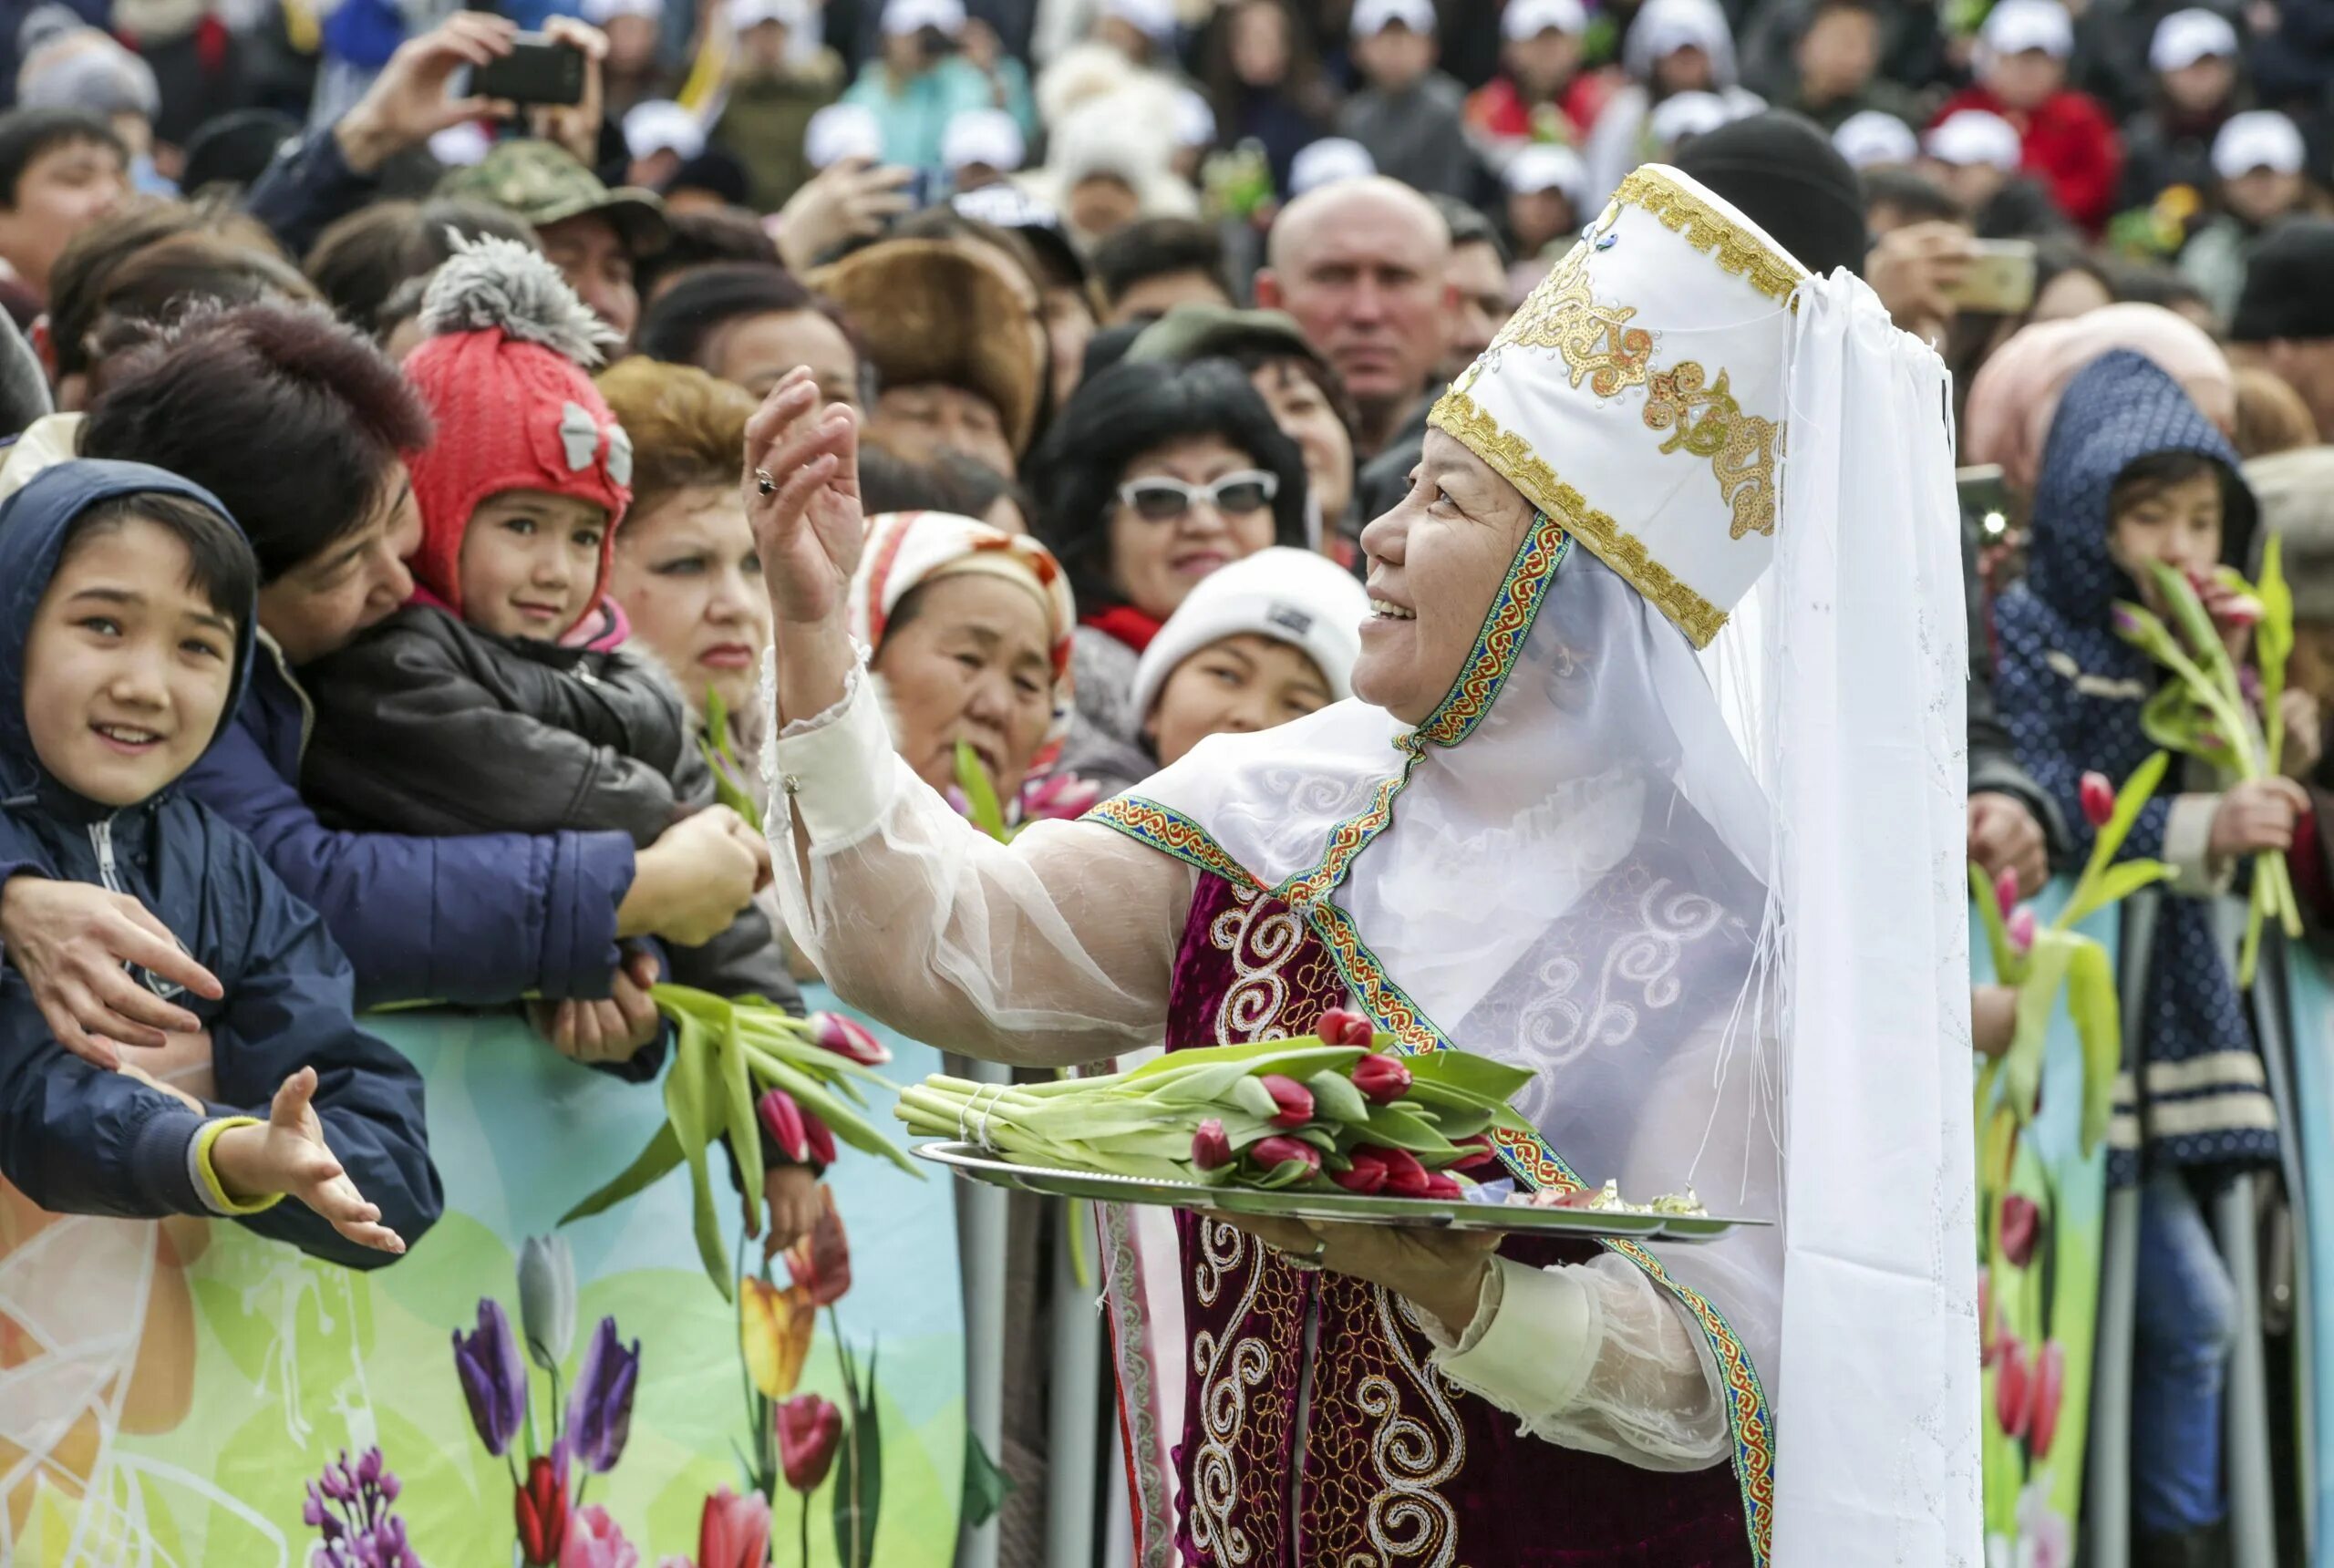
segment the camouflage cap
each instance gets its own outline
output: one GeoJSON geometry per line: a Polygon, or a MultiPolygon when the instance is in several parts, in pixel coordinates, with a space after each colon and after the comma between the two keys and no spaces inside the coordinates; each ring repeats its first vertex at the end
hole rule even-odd
{"type": "Polygon", "coordinates": [[[669,243],[670,232],[660,199],[652,191],[630,187],[609,188],[566,150],[547,140],[529,139],[500,141],[476,164],[450,170],[438,182],[436,196],[481,201],[504,209],[537,229],[587,213],[602,213],[615,226],[627,249],[636,257],[657,253],[669,243]]]}

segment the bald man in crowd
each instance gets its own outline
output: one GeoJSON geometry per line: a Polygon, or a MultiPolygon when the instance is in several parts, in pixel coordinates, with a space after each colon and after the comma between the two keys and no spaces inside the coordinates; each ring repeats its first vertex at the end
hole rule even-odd
{"type": "Polygon", "coordinates": [[[1342,181],[1300,196],[1281,212],[1268,237],[1266,264],[1255,280],[1257,304],[1289,312],[1313,345],[1337,370],[1360,413],[1354,449],[1369,468],[1398,459],[1404,474],[1414,462],[1433,397],[1437,366],[1449,341],[1458,295],[1447,278],[1451,242],[1448,226],[1430,199],[1399,181],[1380,176],[1342,181]]]}

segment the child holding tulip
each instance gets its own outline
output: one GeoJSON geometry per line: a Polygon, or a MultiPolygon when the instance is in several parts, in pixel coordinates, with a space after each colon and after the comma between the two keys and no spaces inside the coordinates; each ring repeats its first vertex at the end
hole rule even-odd
{"type": "MultiPolygon", "coordinates": [[[[2223,1381],[2235,1324],[2235,1290],[2205,1218],[2207,1201],[2233,1173],[2276,1161],[2278,1131],[2261,1060],[2207,899],[2226,889],[2246,856],[2288,849],[2304,799],[2289,779],[2265,779],[2215,789],[2212,779],[2161,794],[2140,812],[2118,858],[2162,860],[2174,868],[2147,951],[2122,954],[2145,969],[2143,1006],[2127,1020],[2137,1082],[2120,1086],[2110,1136],[2110,1181],[2142,1186],[2133,1440],[2138,1556],[2206,1551],[2225,1522],[2221,1452],[2223,1381]]],[[[2235,655],[2243,653],[2251,616],[2247,603],[2210,577],[2219,565],[2243,562],[2255,510],[2231,448],[2169,376],[2137,354],[2118,351],[2098,359],[2071,382],[2050,429],[2036,499],[2029,575],[1999,601],[1998,699],[2024,767],[2059,800],[2081,853],[2087,855],[2100,818],[2082,789],[2086,772],[2127,779],[2158,748],[2141,721],[2163,672],[2118,634],[2116,605],[2155,596],[2151,562],[2164,562],[2195,580],[2235,655]]]]}

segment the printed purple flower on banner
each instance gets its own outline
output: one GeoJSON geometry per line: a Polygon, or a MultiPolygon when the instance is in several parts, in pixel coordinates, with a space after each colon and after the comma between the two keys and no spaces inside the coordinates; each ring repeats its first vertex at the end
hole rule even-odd
{"type": "Polygon", "coordinates": [[[478,1327],[467,1337],[458,1329],[451,1334],[457,1369],[474,1427],[491,1455],[504,1455],[524,1419],[527,1398],[527,1374],[509,1320],[500,1303],[491,1298],[480,1298],[478,1307],[478,1327]]]}
{"type": "Polygon", "coordinates": [[[308,1559],[313,1568],[421,1568],[420,1561],[408,1545],[404,1522],[390,1511],[402,1488],[397,1476],[387,1468],[378,1448],[369,1449],[353,1467],[345,1449],[336,1462],[328,1463],[317,1479],[307,1483],[302,1519],[323,1537],[308,1559]]]}
{"type": "Polygon", "coordinates": [[[589,1342],[568,1408],[565,1434],[578,1461],[594,1473],[604,1473],[616,1464],[625,1446],[638,1376],[640,1344],[636,1338],[627,1349],[620,1343],[614,1316],[604,1316],[589,1342]]]}

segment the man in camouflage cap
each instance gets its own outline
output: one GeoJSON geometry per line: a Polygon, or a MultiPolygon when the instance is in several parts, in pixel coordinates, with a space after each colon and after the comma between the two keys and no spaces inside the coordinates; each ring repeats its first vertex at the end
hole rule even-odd
{"type": "Polygon", "coordinates": [[[629,344],[640,313],[634,280],[635,261],[662,251],[669,242],[669,230],[660,200],[652,191],[626,187],[611,189],[561,145],[537,139],[501,141],[477,164],[452,170],[440,181],[436,194],[487,201],[511,211],[535,229],[544,251],[586,304],[629,344]]]}

